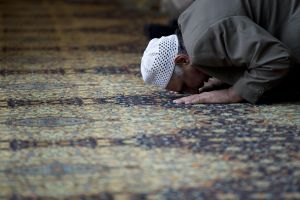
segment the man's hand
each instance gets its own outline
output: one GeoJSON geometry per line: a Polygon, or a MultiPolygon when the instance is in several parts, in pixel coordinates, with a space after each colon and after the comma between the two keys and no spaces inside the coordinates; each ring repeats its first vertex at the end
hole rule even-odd
{"type": "Polygon", "coordinates": [[[193,95],[186,97],[181,98],[173,101],[175,102],[173,103],[180,104],[188,104],[207,103],[238,103],[243,101],[243,98],[239,96],[234,92],[232,88],[228,88],[230,89],[219,90],[208,92],[204,92],[200,94],[193,95]]]}

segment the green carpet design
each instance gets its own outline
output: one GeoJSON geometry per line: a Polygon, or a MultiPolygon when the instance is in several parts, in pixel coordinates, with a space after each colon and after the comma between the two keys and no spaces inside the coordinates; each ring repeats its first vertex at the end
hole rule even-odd
{"type": "Polygon", "coordinates": [[[171,102],[178,96],[156,88],[143,85],[139,71],[140,58],[147,42],[142,33],[144,23],[165,20],[154,15],[122,10],[114,1],[73,0],[2,0],[0,4],[0,181],[0,199],[21,200],[52,200],[56,199],[83,200],[127,200],[161,199],[168,200],[223,199],[300,199],[300,103],[285,103],[269,105],[235,104],[233,105],[176,105],[171,102]]]}

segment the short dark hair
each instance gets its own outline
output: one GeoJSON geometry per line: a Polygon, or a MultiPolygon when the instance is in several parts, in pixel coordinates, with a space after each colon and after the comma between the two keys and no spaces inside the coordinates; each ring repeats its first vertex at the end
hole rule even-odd
{"type": "Polygon", "coordinates": [[[182,33],[180,29],[178,28],[175,32],[176,35],[178,39],[179,43],[179,47],[178,52],[179,54],[183,54],[187,55],[187,52],[185,47],[184,44],[182,33]]]}

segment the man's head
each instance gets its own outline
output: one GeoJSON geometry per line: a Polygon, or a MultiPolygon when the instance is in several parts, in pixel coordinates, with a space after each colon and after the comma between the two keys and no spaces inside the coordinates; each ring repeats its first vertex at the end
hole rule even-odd
{"type": "Polygon", "coordinates": [[[203,73],[196,68],[191,66],[189,57],[183,49],[181,42],[176,35],[171,35],[169,36],[151,40],[148,45],[144,53],[141,63],[141,72],[144,80],[146,84],[155,85],[165,89],[177,92],[186,93],[198,93],[198,89],[203,86],[204,82],[208,79],[208,76],[203,73]]]}

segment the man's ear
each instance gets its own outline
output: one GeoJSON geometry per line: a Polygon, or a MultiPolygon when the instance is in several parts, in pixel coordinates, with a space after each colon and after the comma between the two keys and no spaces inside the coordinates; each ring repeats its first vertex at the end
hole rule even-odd
{"type": "Polygon", "coordinates": [[[182,64],[189,64],[190,62],[190,60],[188,56],[184,54],[178,54],[175,58],[175,64],[181,65],[182,64]]]}

